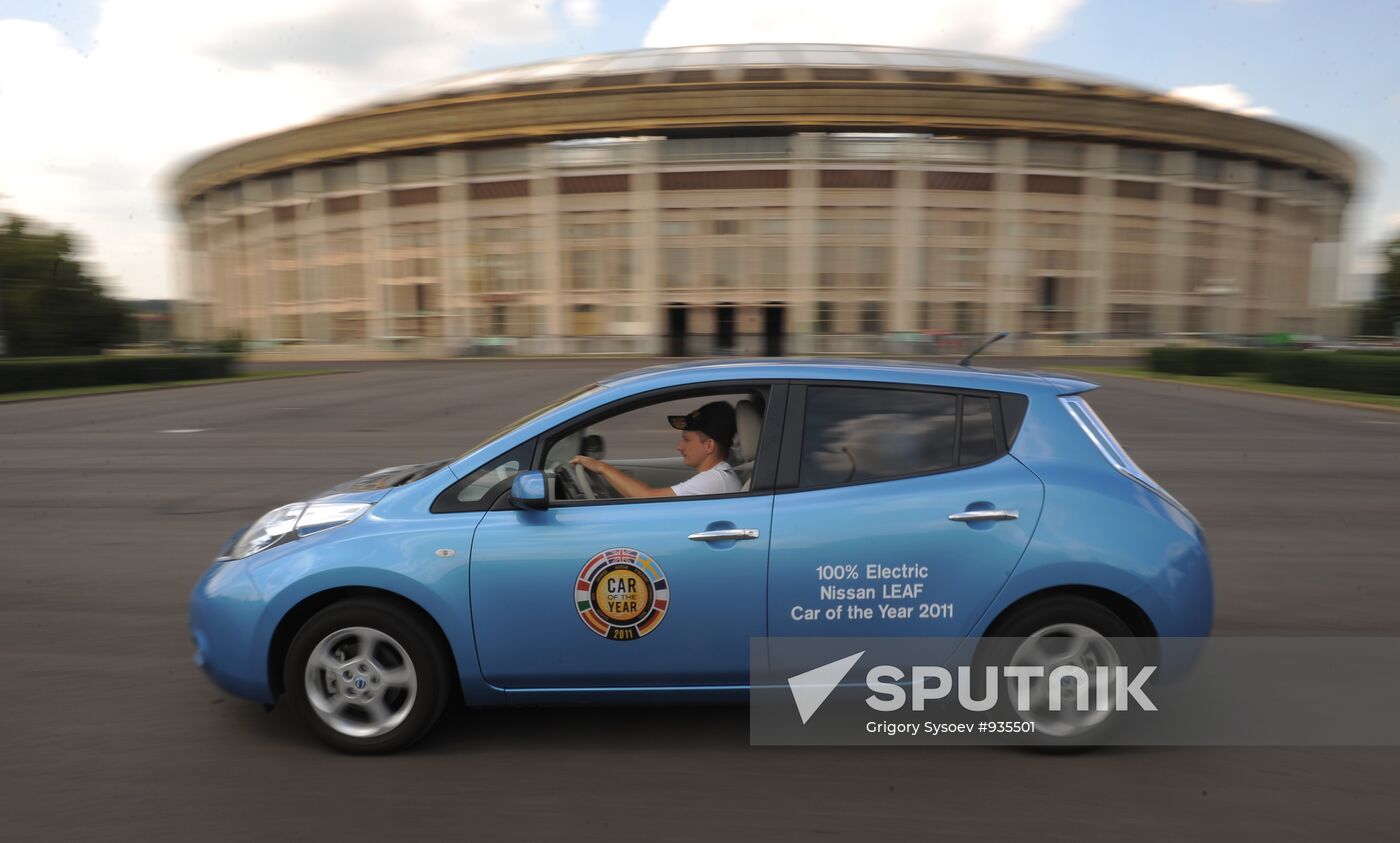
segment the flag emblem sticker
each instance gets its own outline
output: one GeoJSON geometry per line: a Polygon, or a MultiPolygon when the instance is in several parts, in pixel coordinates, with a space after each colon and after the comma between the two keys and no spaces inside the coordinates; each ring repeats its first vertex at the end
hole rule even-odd
{"type": "Polygon", "coordinates": [[[643,637],[656,629],[663,619],[669,604],[669,586],[660,565],[646,554],[632,548],[613,548],[596,553],[582,568],[575,584],[574,602],[581,619],[596,634],[615,641],[630,641],[643,637]]]}

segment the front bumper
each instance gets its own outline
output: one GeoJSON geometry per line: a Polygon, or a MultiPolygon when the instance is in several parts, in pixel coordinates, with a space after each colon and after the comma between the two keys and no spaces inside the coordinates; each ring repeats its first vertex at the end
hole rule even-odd
{"type": "Polygon", "coordinates": [[[256,625],[265,604],[241,560],[214,564],[201,578],[190,597],[189,610],[190,628],[195,647],[194,660],[217,686],[236,696],[269,704],[276,700],[269,681],[267,654],[258,652],[254,645],[256,625]]]}

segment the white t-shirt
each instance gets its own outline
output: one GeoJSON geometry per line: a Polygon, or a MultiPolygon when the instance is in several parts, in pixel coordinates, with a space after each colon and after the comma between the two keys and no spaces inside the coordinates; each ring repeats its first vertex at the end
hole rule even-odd
{"type": "Polygon", "coordinates": [[[697,474],[693,477],[670,488],[678,496],[727,494],[741,491],[742,484],[728,462],[722,461],[710,469],[697,474]]]}

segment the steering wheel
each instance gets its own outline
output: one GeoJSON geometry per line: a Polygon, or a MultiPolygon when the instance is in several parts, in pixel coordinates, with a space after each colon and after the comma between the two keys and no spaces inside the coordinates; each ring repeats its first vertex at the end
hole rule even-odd
{"type": "Polygon", "coordinates": [[[557,479],[560,488],[559,500],[575,500],[596,499],[596,493],[587,475],[587,471],[580,466],[572,466],[566,463],[557,464],[550,470],[557,479]]]}
{"type": "Polygon", "coordinates": [[[597,499],[596,492],[592,485],[589,473],[582,464],[573,464],[575,478],[586,499],[591,500],[597,499]]]}

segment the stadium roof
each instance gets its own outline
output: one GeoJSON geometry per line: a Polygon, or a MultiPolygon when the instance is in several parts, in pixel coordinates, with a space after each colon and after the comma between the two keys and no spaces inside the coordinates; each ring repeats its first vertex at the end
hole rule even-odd
{"type": "Polygon", "coordinates": [[[475,92],[485,89],[544,84],[567,79],[689,71],[741,72],[746,68],[838,68],[850,70],[970,73],[1058,80],[1090,86],[1112,86],[1150,93],[1142,86],[1105,76],[1054,65],[959,51],[907,47],[828,44],[758,43],[750,44],[687,46],[633,50],[558,59],[461,75],[399,92],[374,104],[379,105],[475,92]]]}
{"type": "Polygon", "coordinates": [[[743,44],[646,49],[555,60],[458,76],[397,92],[346,111],[204,153],[182,167],[172,188],[182,204],[204,191],[248,177],[333,161],[456,145],[479,146],[623,136],[688,136],[806,132],[942,133],[989,136],[1011,134],[1201,150],[1220,155],[1261,160],[1322,175],[1349,190],[1356,180],[1356,161],[1343,145],[1308,129],[1199,106],[1135,84],[1060,66],[949,50],[822,44],[743,44]]]}

